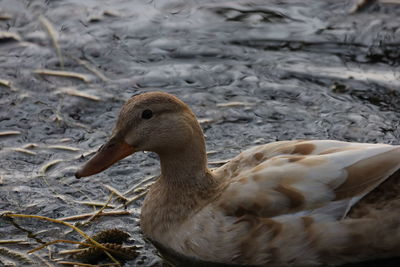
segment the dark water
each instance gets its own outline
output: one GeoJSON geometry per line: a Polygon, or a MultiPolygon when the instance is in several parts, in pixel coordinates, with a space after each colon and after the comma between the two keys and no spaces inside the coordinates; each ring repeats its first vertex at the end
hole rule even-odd
{"type": "MultiPolygon", "coordinates": [[[[400,4],[373,2],[356,9],[355,1],[288,1],[153,1],[135,0],[89,1],[69,0],[47,1],[0,0],[0,31],[17,33],[21,39],[0,35],[0,78],[12,83],[0,86],[0,131],[19,131],[13,134],[0,136],[0,211],[8,210],[19,213],[36,214],[57,218],[94,211],[78,201],[106,201],[110,193],[103,185],[110,185],[123,192],[144,178],[158,174],[157,158],[151,154],[138,154],[122,161],[104,173],[78,181],[73,177],[74,169],[86,160],[79,158],[101,145],[110,133],[120,106],[132,94],[153,90],[162,90],[176,95],[189,104],[200,119],[207,138],[210,162],[229,159],[247,147],[272,141],[292,139],[333,139],[362,142],[400,144],[400,49],[400,4]],[[36,74],[34,70],[43,69],[61,70],[60,61],[40,15],[45,17],[54,27],[64,60],[64,70],[87,75],[87,82],[77,79],[36,74]],[[83,65],[82,60],[105,76],[95,74],[83,65]],[[74,95],[77,91],[94,96],[94,100],[74,95]]],[[[31,245],[3,245],[10,249],[25,251],[38,246],[37,239],[47,242],[58,238],[79,240],[78,236],[63,226],[30,219],[16,219],[17,224],[26,230],[19,229],[5,219],[0,219],[0,239],[27,239],[31,245]],[[37,233],[33,239],[27,231],[37,233]]],[[[130,232],[135,240],[130,243],[143,246],[139,257],[130,263],[144,266],[161,265],[152,246],[142,240],[138,223],[141,200],[128,208],[133,216],[104,217],[82,229],[89,233],[114,226],[130,232]]],[[[64,244],[49,247],[53,253],[73,246],[64,244]]],[[[43,250],[35,254],[48,259],[48,251],[43,250]]],[[[9,259],[0,255],[2,263],[9,259]]]]}

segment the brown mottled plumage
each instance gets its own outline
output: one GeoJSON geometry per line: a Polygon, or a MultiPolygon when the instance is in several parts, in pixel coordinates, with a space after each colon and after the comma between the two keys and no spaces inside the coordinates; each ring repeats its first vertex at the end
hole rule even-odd
{"type": "Polygon", "coordinates": [[[88,176],[100,172],[117,161],[137,151],[154,151],[160,155],[161,174],[147,195],[142,208],[141,226],[145,235],[170,251],[198,260],[229,264],[280,266],[318,266],[335,265],[375,258],[399,256],[400,234],[400,175],[397,171],[400,167],[400,147],[381,144],[366,144],[324,140],[301,140],[276,142],[247,149],[222,167],[211,171],[207,167],[205,144],[203,134],[194,114],[182,101],[171,95],[159,92],[153,92],[132,97],[123,107],[111,138],[85,166],[77,172],[76,177],[88,176]]]}

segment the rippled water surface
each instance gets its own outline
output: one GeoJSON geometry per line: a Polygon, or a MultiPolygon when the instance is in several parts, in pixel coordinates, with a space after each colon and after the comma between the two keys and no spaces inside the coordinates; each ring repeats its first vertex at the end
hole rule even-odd
{"type": "MultiPolygon", "coordinates": [[[[297,139],[333,139],[362,142],[400,144],[400,90],[400,41],[400,5],[394,1],[313,1],[309,0],[243,1],[159,1],[130,0],[88,1],[70,0],[46,1],[0,0],[0,211],[42,215],[57,218],[95,211],[81,201],[106,202],[110,194],[107,184],[123,193],[139,182],[158,173],[157,157],[152,154],[138,154],[122,161],[103,173],[77,181],[73,175],[76,168],[86,160],[81,158],[97,149],[109,135],[120,107],[130,95],[152,90],[162,90],[176,95],[190,105],[200,120],[207,138],[210,166],[217,166],[218,161],[229,159],[247,147],[278,140],[297,139]],[[60,59],[50,36],[51,28],[55,30],[66,70],[78,73],[84,77],[72,78],[40,74],[41,69],[62,70],[60,59]]],[[[31,219],[15,219],[14,223],[0,218],[0,239],[26,239],[29,244],[7,245],[3,247],[23,252],[38,246],[37,239],[47,242],[58,238],[79,240],[79,236],[60,225],[31,219]]],[[[141,199],[127,208],[133,215],[103,217],[82,228],[89,233],[115,227],[130,232],[133,237],[131,243],[142,246],[139,256],[130,265],[159,266],[162,262],[156,255],[156,250],[142,239],[138,223],[141,199]]],[[[48,247],[54,258],[60,258],[56,251],[73,247],[65,243],[48,247]]],[[[43,250],[34,254],[49,260],[49,251],[43,250]]],[[[2,262],[13,260],[0,255],[2,262]]]]}

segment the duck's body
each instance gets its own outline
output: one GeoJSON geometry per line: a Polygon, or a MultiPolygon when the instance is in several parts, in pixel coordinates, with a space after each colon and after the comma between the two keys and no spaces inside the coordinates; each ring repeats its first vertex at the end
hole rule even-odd
{"type": "Polygon", "coordinates": [[[305,266],[334,265],[379,257],[397,256],[400,243],[400,216],[396,216],[400,209],[400,186],[397,182],[400,176],[396,172],[400,167],[400,147],[381,144],[363,144],[324,140],[308,141],[290,141],[276,142],[248,149],[223,166],[212,171],[208,169],[203,135],[194,115],[184,103],[171,95],[156,92],[135,96],[126,103],[122,110],[112,138],[84,168],[77,173],[79,177],[93,174],[103,170],[116,161],[138,150],[150,150],[159,154],[161,163],[161,175],[147,195],[142,208],[141,227],[145,235],[170,250],[194,259],[231,264],[282,266],[305,266]],[[387,180],[391,181],[390,188],[393,192],[390,197],[380,197],[381,191],[374,193],[387,180]],[[361,200],[368,195],[378,195],[375,199],[361,200]],[[356,218],[349,219],[349,210],[356,218]],[[357,212],[351,210],[355,204],[357,212]]]}

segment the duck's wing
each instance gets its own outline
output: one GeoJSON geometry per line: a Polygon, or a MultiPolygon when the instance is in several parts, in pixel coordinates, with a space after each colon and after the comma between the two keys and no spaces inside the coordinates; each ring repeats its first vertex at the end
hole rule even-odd
{"type": "Polygon", "coordinates": [[[380,144],[365,144],[323,140],[316,141],[298,141],[278,142],[252,148],[243,152],[230,162],[215,171],[215,175],[221,179],[225,179],[225,188],[217,201],[218,205],[229,215],[239,216],[243,214],[251,214],[263,217],[273,217],[287,214],[308,215],[312,213],[331,215],[337,218],[344,217],[351,207],[364,196],[370,192],[400,168],[400,146],[395,146],[380,144]]]}

